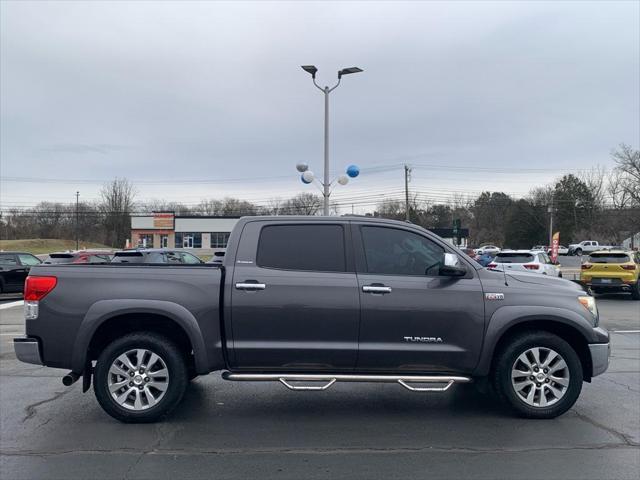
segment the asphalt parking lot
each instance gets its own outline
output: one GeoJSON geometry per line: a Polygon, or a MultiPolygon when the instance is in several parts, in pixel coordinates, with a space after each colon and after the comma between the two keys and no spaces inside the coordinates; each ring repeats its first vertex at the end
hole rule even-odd
{"type": "Polygon", "coordinates": [[[280,385],[225,382],[216,374],[198,379],[191,386],[179,411],[162,423],[151,425],[122,425],[101,411],[91,391],[82,395],[80,381],[67,389],[61,382],[62,371],[17,363],[10,339],[24,331],[21,305],[5,307],[16,298],[0,300],[0,479],[41,478],[155,478],[296,478],[344,477],[353,478],[516,478],[637,479],[640,465],[640,306],[625,295],[611,295],[598,298],[603,325],[611,330],[613,347],[610,371],[584,386],[580,399],[568,413],[554,420],[536,421],[515,418],[471,386],[462,386],[444,394],[415,394],[395,385],[339,384],[324,392],[290,392],[280,385]]]}

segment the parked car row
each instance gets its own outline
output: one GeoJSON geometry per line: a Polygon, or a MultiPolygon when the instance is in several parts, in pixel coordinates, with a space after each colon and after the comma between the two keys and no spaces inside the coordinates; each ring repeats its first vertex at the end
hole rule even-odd
{"type": "MultiPolygon", "coordinates": [[[[72,264],[134,263],[139,264],[145,263],[152,264],[199,264],[204,262],[196,256],[180,249],[168,249],[134,249],[118,251],[114,250],[83,250],[51,253],[43,260],[30,253],[24,252],[0,252],[0,293],[18,293],[23,291],[25,281],[31,267],[42,263],[51,265],[72,264]]],[[[213,256],[212,260],[222,258],[213,256]]]]}

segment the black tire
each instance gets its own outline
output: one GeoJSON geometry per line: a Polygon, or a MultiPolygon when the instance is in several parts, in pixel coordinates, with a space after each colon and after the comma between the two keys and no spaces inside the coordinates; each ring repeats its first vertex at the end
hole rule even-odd
{"type": "Polygon", "coordinates": [[[583,380],[583,371],[581,362],[573,347],[564,340],[556,335],[546,332],[530,332],[520,334],[509,341],[497,354],[492,371],[492,384],[498,398],[520,416],[527,418],[540,419],[551,419],[563,414],[573,406],[581,392],[583,380]],[[568,385],[562,397],[550,406],[532,406],[528,404],[516,392],[511,379],[511,372],[519,356],[528,350],[536,347],[555,350],[564,360],[567,367],[569,376],[568,385]]]}
{"type": "Polygon", "coordinates": [[[640,278],[636,283],[632,289],[631,293],[633,301],[634,300],[640,300],[640,278]]]}
{"type": "Polygon", "coordinates": [[[582,249],[576,249],[575,251],[575,255],[580,256],[582,256],[582,249]]]}
{"type": "Polygon", "coordinates": [[[157,334],[139,332],[141,333],[132,333],[115,340],[102,351],[98,358],[94,373],[94,390],[96,398],[104,410],[115,419],[127,423],[147,423],[154,422],[171,412],[181,401],[187,387],[189,375],[183,352],[172,342],[165,337],[157,334]],[[114,399],[109,390],[110,370],[112,364],[118,357],[127,352],[136,349],[145,349],[158,355],[166,365],[168,373],[166,391],[154,406],[146,406],[144,410],[134,410],[123,407],[114,399]]]}

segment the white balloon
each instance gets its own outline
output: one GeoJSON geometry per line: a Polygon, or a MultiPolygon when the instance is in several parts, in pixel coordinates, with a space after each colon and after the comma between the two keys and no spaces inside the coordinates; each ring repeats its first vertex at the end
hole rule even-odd
{"type": "Polygon", "coordinates": [[[346,175],[340,175],[337,180],[340,185],[346,185],[349,181],[349,177],[346,175]]]}
{"type": "Polygon", "coordinates": [[[305,183],[310,183],[314,180],[315,176],[313,172],[308,170],[307,170],[303,172],[302,177],[302,178],[305,183]]]}
{"type": "Polygon", "coordinates": [[[296,166],[297,171],[302,173],[307,171],[309,167],[308,168],[308,164],[304,163],[298,163],[296,166]]]}

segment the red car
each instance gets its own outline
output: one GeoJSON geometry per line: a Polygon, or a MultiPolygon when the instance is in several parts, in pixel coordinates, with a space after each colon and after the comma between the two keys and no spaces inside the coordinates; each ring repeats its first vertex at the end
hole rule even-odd
{"type": "Polygon", "coordinates": [[[79,251],[61,252],[52,253],[42,262],[45,264],[75,264],[98,263],[109,263],[113,257],[113,251],[109,250],[77,250],[79,251]]]}

